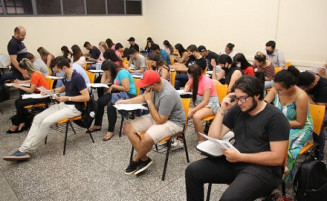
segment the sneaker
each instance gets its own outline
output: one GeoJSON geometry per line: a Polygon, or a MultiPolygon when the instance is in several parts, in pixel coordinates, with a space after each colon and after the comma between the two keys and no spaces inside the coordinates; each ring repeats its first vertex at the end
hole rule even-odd
{"type": "Polygon", "coordinates": [[[137,170],[134,174],[136,175],[142,172],[148,168],[153,162],[148,156],[148,159],[145,161],[140,161],[138,166],[137,169],[137,170]]]}
{"type": "Polygon", "coordinates": [[[25,152],[16,151],[16,152],[8,156],[4,156],[4,158],[3,159],[7,161],[18,161],[29,160],[30,158],[30,154],[25,152]]]}
{"type": "Polygon", "coordinates": [[[174,138],[171,144],[171,146],[173,150],[180,149],[184,148],[184,143],[180,140],[176,138],[174,138]]]}
{"type": "Polygon", "coordinates": [[[138,167],[139,163],[140,162],[137,162],[131,161],[128,167],[126,168],[125,173],[126,175],[130,175],[134,173],[134,171],[135,173],[138,167]]]}

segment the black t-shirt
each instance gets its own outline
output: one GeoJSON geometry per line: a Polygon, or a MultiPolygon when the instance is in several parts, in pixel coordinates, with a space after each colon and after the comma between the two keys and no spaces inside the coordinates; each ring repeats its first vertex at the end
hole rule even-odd
{"type": "Polygon", "coordinates": [[[139,52],[139,47],[135,42],[135,44],[130,46],[130,48],[134,48],[135,50],[139,52]]]}
{"type": "Polygon", "coordinates": [[[230,69],[224,68],[223,69],[225,72],[225,84],[226,82],[229,86],[229,84],[231,80],[232,74],[233,76],[234,71],[239,70],[243,75],[243,72],[239,67],[235,66],[231,66],[231,67],[230,69]]]}
{"type": "MultiPolygon", "coordinates": [[[[21,40],[17,40],[16,38],[12,37],[12,38],[9,42],[7,48],[9,55],[17,55],[17,61],[19,62],[24,58],[28,58],[27,51],[28,53],[27,49],[24,44],[21,40]]],[[[11,65],[13,73],[21,75],[21,73],[12,65],[11,65]]]]}
{"type": "MultiPolygon", "coordinates": [[[[246,112],[242,112],[238,105],[233,106],[230,110],[228,110],[224,116],[223,124],[233,131],[235,135],[235,142],[234,146],[242,153],[257,153],[261,152],[270,151],[270,142],[277,141],[281,141],[288,140],[289,138],[290,127],[289,122],[283,113],[271,104],[267,104],[265,108],[255,116],[252,116],[246,112]]],[[[277,174],[281,171],[280,167],[274,167],[277,174]]]]}
{"type": "Polygon", "coordinates": [[[327,80],[324,78],[320,76],[320,79],[315,87],[308,92],[313,97],[313,101],[317,102],[318,103],[327,103],[327,80]]]}
{"type": "Polygon", "coordinates": [[[191,56],[190,56],[188,60],[187,60],[185,64],[187,68],[188,67],[192,65],[197,64],[198,64],[204,71],[207,65],[206,61],[202,56],[200,59],[196,59],[193,55],[191,56]]]}
{"type": "MultiPolygon", "coordinates": [[[[66,79],[63,80],[63,85],[64,83],[65,87],[66,96],[72,96],[72,97],[81,95],[80,91],[86,88],[86,85],[84,80],[82,76],[74,70],[72,76],[70,80],[66,79]]],[[[74,102],[68,101],[64,103],[67,104],[71,104],[75,105],[76,109],[80,110],[78,111],[83,111],[84,105],[84,103],[82,102],[74,102]]]]}
{"type": "Polygon", "coordinates": [[[90,57],[94,59],[98,59],[101,53],[100,50],[96,47],[94,45],[92,50],[90,50],[89,54],[90,52],[90,57]]]}
{"type": "Polygon", "coordinates": [[[218,62],[219,56],[218,54],[209,50],[209,52],[207,56],[205,57],[207,64],[209,70],[212,70],[213,68],[213,66],[211,64],[211,59],[215,59],[216,62],[218,62]]]}

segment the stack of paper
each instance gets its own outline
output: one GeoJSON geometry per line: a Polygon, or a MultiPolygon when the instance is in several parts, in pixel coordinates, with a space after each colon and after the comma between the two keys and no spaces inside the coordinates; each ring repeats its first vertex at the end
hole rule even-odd
{"type": "Polygon", "coordinates": [[[50,76],[48,76],[46,77],[54,80],[59,80],[64,79],[64,77],[50,76]]]}
{"type": "Polygon", "coordinates": [[[175,90],[179,93],[177,94],[184,95],[192,95],[192,92],[187,92],[183,90],[175,90]]]}
{"type": "MultiPolygon", "coordinates": [[[[24,87],[30,87],[30,84],[22,83],[23,84],[18,84],[24,87]]],[[[6,86],[11,87],[16,83],[6,83],[6,86]]]]}
{"type": "Polygon", "coordinates": [[[44,95],[33,93],[31,94],[24,94],[22,95],[22,99],[40,99],[49,97],[49,95],[44,95]]]}
{"type": "Polygon", "coordinates": [[[109,88],[108,85],[109,84],[95,83],[91,83],[87,84],[87,87],[90,88],[90,87],[93,88],[109,88]]]}
{"type": "Polygon", "coordinates": [[[46,89],[42,86],[38,88],[36,88],[47,95],[52,97],[54,100],[57,96],[57,95],[46,89]]]}
{"type": "Polygon", "coordinates": [[[140,109],[144,110],[148,110],[149,109],[141,104],[117,104],[119,105],[114,105],[114,108],[115,106],[118,110],[131,111],[132,111],[140,109]]]}

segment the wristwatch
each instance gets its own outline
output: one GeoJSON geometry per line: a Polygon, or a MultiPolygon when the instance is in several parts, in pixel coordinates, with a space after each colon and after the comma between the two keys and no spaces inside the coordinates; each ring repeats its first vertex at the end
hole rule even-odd
{"type": "Polygon", "coordinates": [[[69,96],[68,101],[72,101],[72,97],[70,97],[69,96]]]}

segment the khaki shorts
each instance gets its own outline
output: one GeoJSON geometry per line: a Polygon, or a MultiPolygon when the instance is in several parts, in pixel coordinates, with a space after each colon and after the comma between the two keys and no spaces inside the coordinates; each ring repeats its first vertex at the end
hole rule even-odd
{"type": "Polygon", "coordinates": [[[168,120],[166,123],[162,124],[156,124],[151,115],[152,114],[148,114],[137,118],[131,121],[129,121],[132,125],[138,134],[144,133],[144,132],[150,136],[154,141],[156,143],[157,143],[161,140],[169,136],[171,136],[177,133],[182,132],[183,128],[183,127],[168,120]]]}

